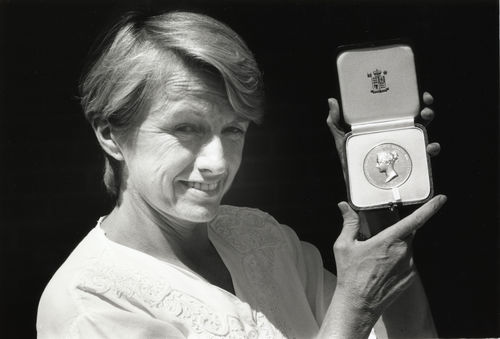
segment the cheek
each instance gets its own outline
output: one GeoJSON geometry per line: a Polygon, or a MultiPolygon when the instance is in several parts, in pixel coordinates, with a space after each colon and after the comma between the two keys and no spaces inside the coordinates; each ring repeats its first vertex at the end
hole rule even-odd
{"type": "Polygon", "coordinates": [[[237,173],[240,166],[242,160],[243,146],[243,141],[237,142],[231,141],[225,148],[225,155],[228,166],[229,174],[227,186],[226,190],[228,189],[237,173]]]}
{"type": "Polygon", "coordinates": [[[232,170],[236,170],[238,169],[242,159],[242,156],[244,144],[244,140],[239,140],[241,141],[230,141],[225,148],[226,156],[232,170]]]}
{"type": "Polygon", "coordinates": [[[131,165],[131,173],[135,182],[147,183],[157,185],[161,182],[161,187],[170,183],[173,178],[187,167],[193,162],[193,152],[188,148],[181,144],[174,138],[162,137],[138,142],[132,155],[126,160],[128,165],[131,165]]]}

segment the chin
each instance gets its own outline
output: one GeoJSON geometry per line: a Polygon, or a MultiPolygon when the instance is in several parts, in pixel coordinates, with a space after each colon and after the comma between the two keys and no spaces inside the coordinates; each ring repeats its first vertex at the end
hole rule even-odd
{"type": "Polygon", "coordinates": [[[218,210],[219,204],[214,204],[209,206],[197,205],[185,205],[178,209],[178,218],[191,222],[198,223],[203,223],[208,222],[212,220],[216,217],[218,210]]]}

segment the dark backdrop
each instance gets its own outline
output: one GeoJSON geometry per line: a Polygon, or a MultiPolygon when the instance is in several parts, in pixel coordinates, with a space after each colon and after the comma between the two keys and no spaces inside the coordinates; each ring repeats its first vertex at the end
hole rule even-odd
{"type": "MultiPolygon", "coordinates": [[[[415,242],[415,257],[427,291],[439,333],[448,337],[472,337],[499,336],[498,245],[498,127],[498,6],[496,1],[413,2],[341,1],[207,1],[163,1],[172,8],[194,9],[214,16],[227,23],[245,38],[262,67],[266,84],[268,115],[264,125],[250,129],[243,164],[232,190],[225,199],[226,203],[258,207],[294,228],[302,239],[310,241],[320,248],[327,267],[335,271],[331,247],[340,230],[340,215],[335,204],[346,196],[339,163],[325,123],[328,97],[339,95],[334,60],[336,46],[347,43],[401,37],[409,38],[415,47],[420,87],[434,94],[437,117],[429,129],[430,139],[441,142],[443,152],[432,162],[436,192],[448,194],[449,201],[442,211],[418,233],[415,242]]],[[[77,94],[78,81],[88,50],[100,31],[126,5],[116,2],[12,1],[3,0],[0,9],[0,137],[0,221],[2,229],[1,246],[1,287],[2,309],[0,337],[33,337],[37,302],[45,284],[72,249],[110,207],[100,180],[102,158],[91,130],[80,111],[77,94]]]]}

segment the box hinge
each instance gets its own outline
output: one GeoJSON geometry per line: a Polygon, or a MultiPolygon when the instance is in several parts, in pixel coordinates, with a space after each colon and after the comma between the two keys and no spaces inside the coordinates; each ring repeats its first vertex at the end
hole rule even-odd
{"type": "Polygon", "coordinates": [[[351,125],[352,134],[356,134],[372,132],[377,132],[395,129],[406,128],[414,126],[414,120],[412,116],[411,118],[399,119],[392,120],[386,121],[381,121],[351,125]]]}

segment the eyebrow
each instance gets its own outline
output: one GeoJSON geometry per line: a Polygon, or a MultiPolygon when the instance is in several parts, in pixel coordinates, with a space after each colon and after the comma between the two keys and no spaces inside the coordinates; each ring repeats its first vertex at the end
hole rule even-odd
{"type": "Polygon", "coordinates": [[[238,116],[236,116],[236,118],[232,121],[239,123],[251,122],[250,121],[249,119],[238,116]]]}

